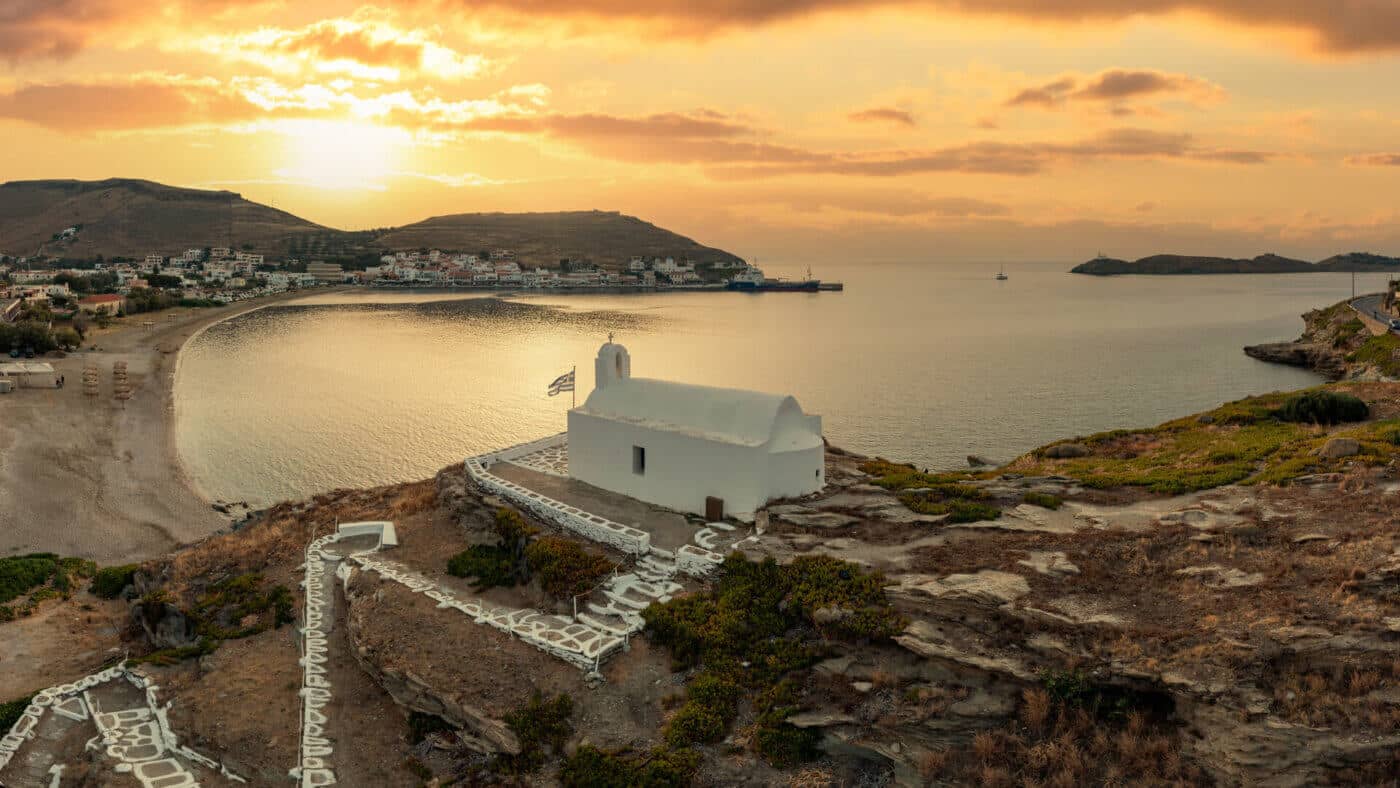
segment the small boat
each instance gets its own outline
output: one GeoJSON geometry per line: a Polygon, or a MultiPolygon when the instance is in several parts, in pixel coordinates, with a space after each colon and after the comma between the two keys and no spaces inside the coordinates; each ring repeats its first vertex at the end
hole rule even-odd
{"type": "Polygon", "coordinates": [[[1004,270],[1004,266],[1002,266],[997,274],[995,278],[998,281],[1005,281],[1009,279],[1009,277],[1004,270]]]}

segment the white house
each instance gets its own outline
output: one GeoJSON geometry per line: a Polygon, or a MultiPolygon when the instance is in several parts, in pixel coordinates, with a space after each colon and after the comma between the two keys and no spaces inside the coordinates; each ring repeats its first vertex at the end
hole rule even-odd
{"type": "Polygon", "coordinates": [[[721,499],[726,515],[746,517],[774,499],[800,496],[819,491],[824,485],[824,447],[819,416],[805,414],[792,396],[704,386],[632,377],[627,348],[610,341],[601,348],[595,362],[596,387],[584,403],[568,413],[569,475],[594,486],[681,511],[705,514],[707,498],[721,499]]]}

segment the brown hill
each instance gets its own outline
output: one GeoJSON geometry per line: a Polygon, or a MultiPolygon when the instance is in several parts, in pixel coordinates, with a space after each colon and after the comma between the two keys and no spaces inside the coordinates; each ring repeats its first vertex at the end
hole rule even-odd
{"type": "Polygon", "coordinates": [[[546,213],[482,213],[441,216],[392,230],[376,239],[376,243],[387,249],[435,248],[471,252],[500,249],[512,249],[522,261],[530,264],[551,265],[564,258],[587,259],[607,268],[615,269],[625,265],[632,256],[689,258],[698,262],[737,261],[737,257],[720,249],[712,248],[634,217],[615,212],[595,211],[546,213]]]}
{"type": "Polygon", "coordinates": [[[0,183],[0,254],[84,259],[178,254],[186,249],[225,245],[253,250],[277,260],[289,256],[335,260],[343,262],[372,260],[381,252],[429,247],[453,251],[512,250],[525,265],[553,265],[563,258],[588,259],[608,268],[620,268],[633,256],[687,258],[702,262],[740,259],[730,254],[618,212],[591,211],[510,214],[494,213],[447,215],[384,231],[344,231],[315,224],[291,214],[247,200],[233,192],[178,188],[142,180],[112,179],[100,181],[50,180],[0,183]],[[68,228],[77,228],[70,238],[63,235],[68,228]]]}
{"type": "Polygon", "coordinates": [[[121,256],[138,258],[154,252],[170,256],[191,248],[232,244],[247,245],[265,254],[280,251],[295,237],[337,232],[279,210],[244,199],[234,192],[177,188],[142,180],[112,179],[100,181],[48,180],[0,183],[0,252],[26,256],[41,254],[72,259],[121,256]],[[79,229],[71,239],[55,238],[70,226],[79,229]]]}

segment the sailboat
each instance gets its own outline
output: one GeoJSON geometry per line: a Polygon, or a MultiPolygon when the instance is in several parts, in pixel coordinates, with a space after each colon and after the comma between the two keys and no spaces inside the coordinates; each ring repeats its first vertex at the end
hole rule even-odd
{"type": "Polygon", "coordinates": [[[1009,276],[1004,272],[1004,263],[999,269],[999,271],[995,278],[998,281],[1005,281],[1009,279],[1009,276]]]}

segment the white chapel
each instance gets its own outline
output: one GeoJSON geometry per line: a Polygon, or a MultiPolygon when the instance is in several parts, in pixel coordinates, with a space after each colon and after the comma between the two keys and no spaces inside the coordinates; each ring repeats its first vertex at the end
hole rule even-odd
{"type": "Polygon", "coordinates": [[[677,510],[705,514],[707,498],[721,499],[725,515],[745,517],[774,499],[799,496],[818,491],[824,486],[824,450],[820,416],[805,414],[792,396],[631,377],[630,355],[623,345],[610,341],[602,346],[595,362],[595,388],[582,405],[568,412],[569,473],[572,477],[601,488],[677,510]]]}

